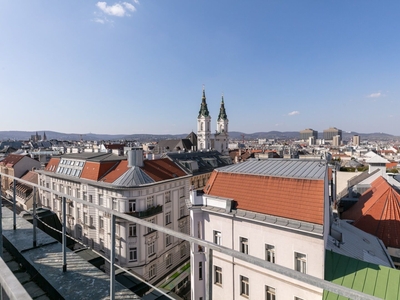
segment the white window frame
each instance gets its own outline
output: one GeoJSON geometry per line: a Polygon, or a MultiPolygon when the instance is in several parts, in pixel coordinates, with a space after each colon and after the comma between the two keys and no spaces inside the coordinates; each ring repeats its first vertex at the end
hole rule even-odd
{"type": "Polygon", "coordinates": [[[168,212],[166,212],[165,215],[165,225],[167,225],[171,223],[172,221],[171,214],[172,216],[171,211],[168,212]]]}
{"type": "Polygon", "coordinates": [[[129,251],[129,260],[130,262],[137,261],[137,247],[132,247],[134,248],[130,248],[129,251]]]}
{"type": "Polygon", "coordinates": [[[240,295],[247,297],[249,297],[249,278],[244,276],[240,275],[240,295]]]}
{"type": "Polygon", "coordinates": [[[240,252],[245,253],[243,254],[248,254],[249,252],[248,238],[240,237],[240,252]]]}
{"type": "Polygon", "coordinates": [[[214,230],[213,233],[213,240],[215,244],[220,245],[222,244],[222,235],[220,231],[218,231],[214,230]]]}
{"type": "Polygon", "coordinates": [[[131,212],[135,212],[136,210],[136,199],[130,199],[128,203],[128,211],[131,212]]]}
{"type": "Polygon", "coordinates": [[[265,299],[268,300],[275,300],[276,296],[276,292],[275,288],[274,288],[270,286],[265,286],[265,296],[266,294],[265,299]]]}
{"type": "Polygon", "coordinates": [[[137,224],[135,223],[131,223],[133,224],[129,224],[128,233],[129,237],[137,237],[137,224]]]}
{"type": "Polygon", "coordinates": [[[155,254],[156,253],[155,248],[155,241],[152,241],[148,243],[147,248],[148,252],[148,256],[151,256],[155,254]]]}
{"type": "Polygon", "coordinates": [[[265,244],[265,260],[271,262],[271,263],[275,263],[275,258],[276,253],[275,250],[275,246],[270,244],[265,244]]]}
{"type": "Polygon", "coordinates": [[[307,272],[307,258],[306,254],[301,253],[297,252],[294,253],[295,263],[295,270],[306,274],[307,272]]]}
{"type": "Polygon", "coordinates": [[[218,285],[222,286],[222,268],[218,266],[214,266],[214,282],[217,286],[218,285]]]}

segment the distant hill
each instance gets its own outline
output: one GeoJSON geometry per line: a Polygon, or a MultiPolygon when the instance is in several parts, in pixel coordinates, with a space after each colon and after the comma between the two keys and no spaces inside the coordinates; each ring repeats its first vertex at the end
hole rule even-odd
{"type": "MultiPolygon", "coordinates": [[[[84,140],[100,141],[103,140],[107,141],[114,140],[114,141],[121,140],[135,140],[140,142],[147,141],[155,141],[169,139],[179,139],[186,138],[189,133],[171,135],[161,134],[133,134],[129,135],[117,134],[113,135],[107,134],[101,134],[87,133],[83,134],[75,133],[63,133],[51,131],[45,131],[37,131],[39,135],[43,136],[43,132],[45,132],[48,140],[54,139],[61,140],[66,140],[70,141],[83,139],[84,140]]],[[[244,138],[244,140],[269,139],[288,140],[293,139],[299,139],[299,131],[293,131],[283,132],[277,131],[246,133],[234,131],[229,133],[230,139],[241,140],[244,138]]],[[[388,140],[399,139],[399,137],[384,133],[367,133],[347,132],[343,132],[343,140],[350,140],[355,135],[359,135],[362,140],[388,140]]],[[[31,136],[36,134],[36,131],[0,131],[0,141],[9,140],[29,140],[31,136]]],[[[322,132],[317,135],[322,138],[322,132]]]]}

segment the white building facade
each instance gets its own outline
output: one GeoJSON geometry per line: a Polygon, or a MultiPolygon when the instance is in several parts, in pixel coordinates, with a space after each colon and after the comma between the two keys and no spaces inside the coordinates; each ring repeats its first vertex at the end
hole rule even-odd
{"type": "MultiPolygon", "coordinates": [[[[189,213],[186,206],[185,200],[188,196],[189,184],[189,176],[167,159],[143,161],[143,151],[136,151],[133,156],[128,154],[128,158],[104,153],[89,153],[65,155],[60,158],[53,159],[44,171],[38,171],[40,185],[57,191],[51,192],[40,190],[40,199],[42,206],[56,212],[61,220],[62,202],[56,192],[61,192],[86,201],[158,224],[177,231],[189,233],[189,213]],[[156,169],[169,169],[164,173],[155,173],[156,169]]],[[[174,237],[166,235],[117,217],[116,232],[116,260],[119,265],[131,269],[150,283],[159,283],[177,267],[188,261],[189,257],[189,244],[174,237]]],[[[110,235],[110,215],[96,208],[67,199],[67,232],[84,244],[109,257],[111,244],[110,235]]]]}
{"type": "MultiPolygon", "coordinates": [[[[204,196],[194,191],[190,194],[192,206],[190,210],[192,235],[225,247],[304,273],[324,279],[325,249],[329,232],[329,203],[327,173],[327,166],[319,161],[276,160],[250,161],[241,164],[225,167],[214,172],[206,186],[204,196]],[[307,210],[315,216],[309,217],[307,210]],[[301,176],[293,174],[301,174],[300,170],[304,171],[301,176]],[[313,190],[313,196],[308,192],[313,190]]],[[[322,290],[242,260],[214,251],[211,259],[207,259],[207,250],[192,243],[191,247],[192,285],[192,300],[206,299],[207,293],[211,293],[213,299],[299,299],[322,299],[322,290]]]]}

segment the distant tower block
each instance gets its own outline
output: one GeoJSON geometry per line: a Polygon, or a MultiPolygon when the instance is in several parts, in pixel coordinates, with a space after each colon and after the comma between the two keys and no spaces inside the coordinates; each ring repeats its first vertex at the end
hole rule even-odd
{"type": "Polygon", "coordinates": [[[355,146],[359,146],[360,144],[360,136],[358,135],[354,135],[352,139],[352,144],[355,146]]]}
{"type": "Polygon", "coordinates": [[[300,140],[307,141],[309,141],[309,138],[312,137],[316,140],[318,139],[318,133],[317,131],[310,128],[307,128],[307,129],[300,131],[300,140]]]}
{"type": "Polygon", "coordinates": [[[335,136],[339,135],[340,137],[340,142],[342,139],[342,130],[336,128],[336,127],[332,127],[323,131],[323,139],[326,140],[332,141],[335,136]]]}

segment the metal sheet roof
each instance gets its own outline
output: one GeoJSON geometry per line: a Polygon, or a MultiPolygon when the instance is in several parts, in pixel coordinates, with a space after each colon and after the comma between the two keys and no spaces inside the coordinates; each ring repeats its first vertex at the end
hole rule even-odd
{"type": "Polygon", "coordinates": [[[218,169],[219,172],[234,173],[269,176],[291,178],[314,179],[324,179],[327,168],[327,163],[323,160],[312,160],[290,159],[275,159],[259,160],[255,159],[253,160],[249,160],[245,162],[224,167],[218,169]]]}
{"type": "Polygon", "coordinates": [[[135,167],[128,168],[130,169],[126,172],[116,180],[113,183],[113,185],[129,187],[134,186],[138,186],[144,184],[150,183],[154,183],[155,181],[151,178],[139,167],[133,166],[135,167]]]}
{"type": "MultiPolygon", "coordinates": [[[[325,268],[325,280],[362,292],[383,299],[400,299],[400,270],[377,265],[355,259],[335,253],[331,251],[326,251],[325,268]]],[[[347,299],[330,292],[324,291],[323,296],[323,300],[330,300],[347,299]]]]}

